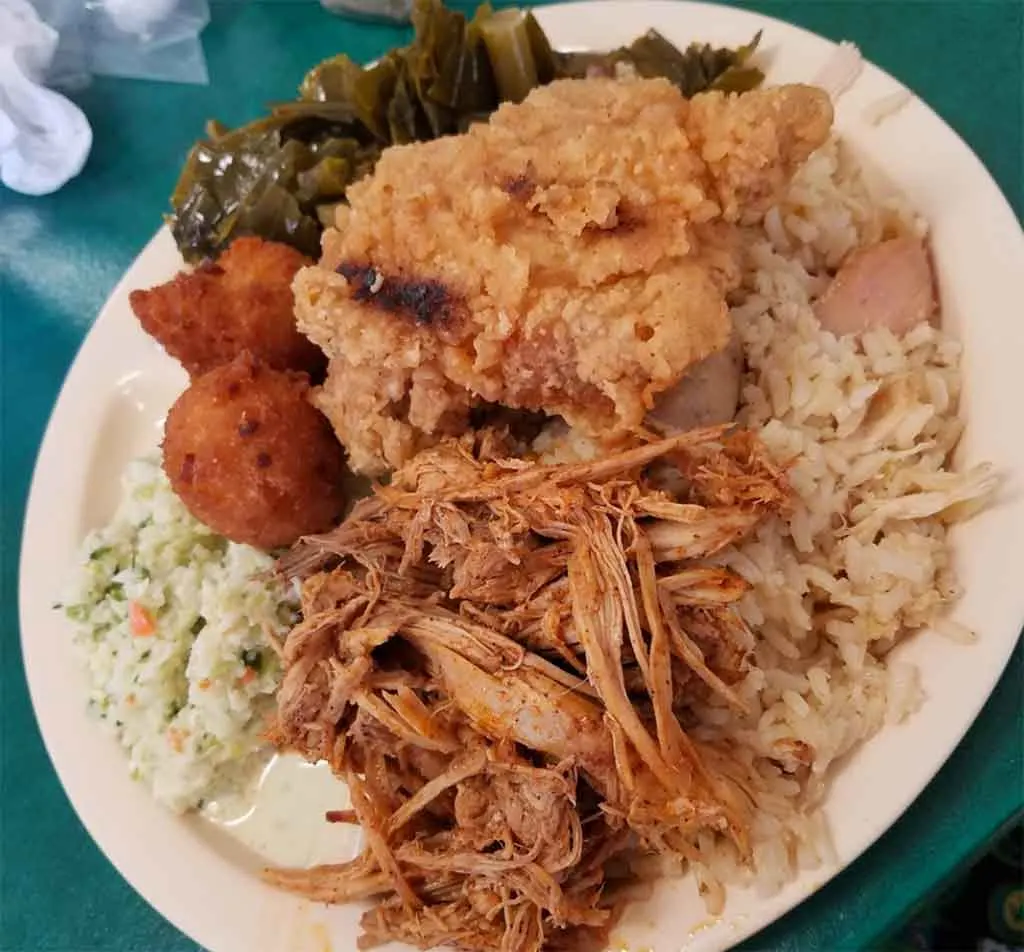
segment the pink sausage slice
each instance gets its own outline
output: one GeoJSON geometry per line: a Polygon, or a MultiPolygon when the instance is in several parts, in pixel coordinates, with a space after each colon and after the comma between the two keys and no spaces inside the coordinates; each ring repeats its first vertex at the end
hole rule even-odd
{"type": "Polygon", "coordinates": [[[815,307],[821,326],[839,336],[859,333],[873,328],[886,327],[898,336],[902,336],[919,323],[930,320],[936,311],[935,285],[929,256],[922,242],[914,237],[901,237],[884,241],[852,253],[842,265],[832,282],[815,307]]]}

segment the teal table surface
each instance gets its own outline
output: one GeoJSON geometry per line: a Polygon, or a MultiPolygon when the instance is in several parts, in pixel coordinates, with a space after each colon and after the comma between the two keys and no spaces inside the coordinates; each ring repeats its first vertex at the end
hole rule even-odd
{"type": "MultiPolygon", "coordinates": [[[[0,459],[2,625],[0,632],[0,951],[7,952],[173,952],[198,948],[151,909],[107,862],[78,822],[47,759],[31,710],[20,658],[16,602],[17,566],[23,512],[38,444],[65,373],[105,297],[157,226],[185,152],[209,116],[233,124],[255,116],[268,101],[288,97],[310,64],[339,50],[366,61],[405,39],[399,28],[353,23],[330,16],[309,0],[229,4],[214,2],[213,20],[204,37],[211,79],[207,88],[100,79],[76,96],[94,126],[95,147],[84,173],[54,196],[33,200],[0,189],[0,459]]],[[[1020,648],[976,724],[928,789],[879,843],[807,902],[748,942],[749,949],[818,950],[878,948],[886,932],[980,850],[1024,804],[1024,658],[1020,648]]],[[[746,5],[830,37],[855,41],[866,55],[921,95],[976,150],[1020,216],[1024,203],[1022,128],[1024,121],[1024,6],[1017,0],[763,0],[746,5]]],[[[981,315],[979,319],[1022,319],[1019,297],[1000,315],[981,315]]]]}

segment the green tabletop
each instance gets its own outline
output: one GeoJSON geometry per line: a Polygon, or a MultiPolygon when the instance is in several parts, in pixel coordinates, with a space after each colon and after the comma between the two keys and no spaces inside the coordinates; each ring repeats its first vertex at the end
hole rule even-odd
{"type": "MultiPolygon", "coordinates": [[[[213,20],[204,37],[211,78],[208,88],[101,79],[76,97],[95,129],[95,148],[83,174],[54,196],[33,200],[0,189],[0,458],[2,627],[0,631],[0,952],[172,952],[197,948],[149,907],[111,867],[77,821],[45,754],[29,704],[19,651],[16,601],[17,565],[23,510],[39,441],[65,372],[105,297],[157,226],[184,154],[210,115],[232,124],[255,116],[266,102],[290,96],[308,65],[339,50],[366,61],[404,39],[400,29],[354,23],[329,16],[312,0],[214,2],[213,20]]],[[[810,900],[748,943],[751,949],[818,950],[878,948],[882,935],[986,844],[1024,804],[1024,658],[1019,646],[1009,670],[970,733],[930,787],[882,840],[810,900]]],[[[973,146],[1020,214],[1024,204],[1022,161],[1024,6],[1019,0],[763,0],[746,5],[833,38],[853,40],[874,61],[919,93],[973,146]]],[[[1008,303],[1004,319],[1019,319],[1020,300],[1008,303]]]]}

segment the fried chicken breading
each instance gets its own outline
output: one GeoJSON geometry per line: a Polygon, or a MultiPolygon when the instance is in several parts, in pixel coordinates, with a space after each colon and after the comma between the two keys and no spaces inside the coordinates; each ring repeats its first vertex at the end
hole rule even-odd
{"type": "Polygon", "coordinates": [[[232,361],[240,353],[247,350],[265,364],[279,370],[301,370],[316,378],[322,374],[326,361],[320,350],[300,333],[295,325],[291,283],[297,271],[311,261],[289,246],[256,238],[237,238],[217,261],[177,275],[172,281],[147,290],[131,291],[130,304],[144,330],[158,341],[194,377],[232,361]]]}
{"type": "Polygon", "coordinates": [[[738,280],[735,223],[762,213],[796,167],[828,136],[832,112],[827,95],[811,87],[789,86],[729,98],[715,92],[687,101],[668,81],[592,79],[556,82],[534,91],[520,104],[502,106],[488,124],[475,126],[465,135],[386,150],[373,175],[350,188],[333,230],[325,233],[322,262],[299,272],[295,284],[298,326],[330,356],[328,379],[317,397],[358,471],[380,475],[442,437],[466,429],[471,409],[483,402],[559,415],[592,436],[619,435],[640,424],[657,394],[676,383],[691,365],[725,346],[731,334],[725,296],[738,280]]]}

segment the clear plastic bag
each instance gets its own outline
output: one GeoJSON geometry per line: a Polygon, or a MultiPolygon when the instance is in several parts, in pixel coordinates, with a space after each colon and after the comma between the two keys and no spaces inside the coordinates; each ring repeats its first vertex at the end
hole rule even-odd
{"type": "Polygon", "coordinates": [[[67,90],[79,89],[88,84],[90,74],[86,41],[85,22],[85,4],[79,0],[30,0],[40,19],[58,33],[57,50],[44,75],[48,86],[67,90]]]}
{"type": "Polygon", "coordinates": [[[60,44],[47,82],[65,88],[80,86],[90,74],[206,85],[209,77],[199,35],[210,20],[208,0],[31,0],[41,18],[60,33],[60,44]]]}
{"type": "Polygon", "coordinates": [[[208,0],[94,0],[86,3],[90,16],[89,62],[92,74],[202,84],[208,83],[208,73],[199,35],[209,21],[208,0]]]}
{"type": "Polygon", "coordinates": [[[407,23],[410,19],[413,5],[412,0],[320,0],[323,7],[331,12],[357,19],[374,22],[407,23]]]}

